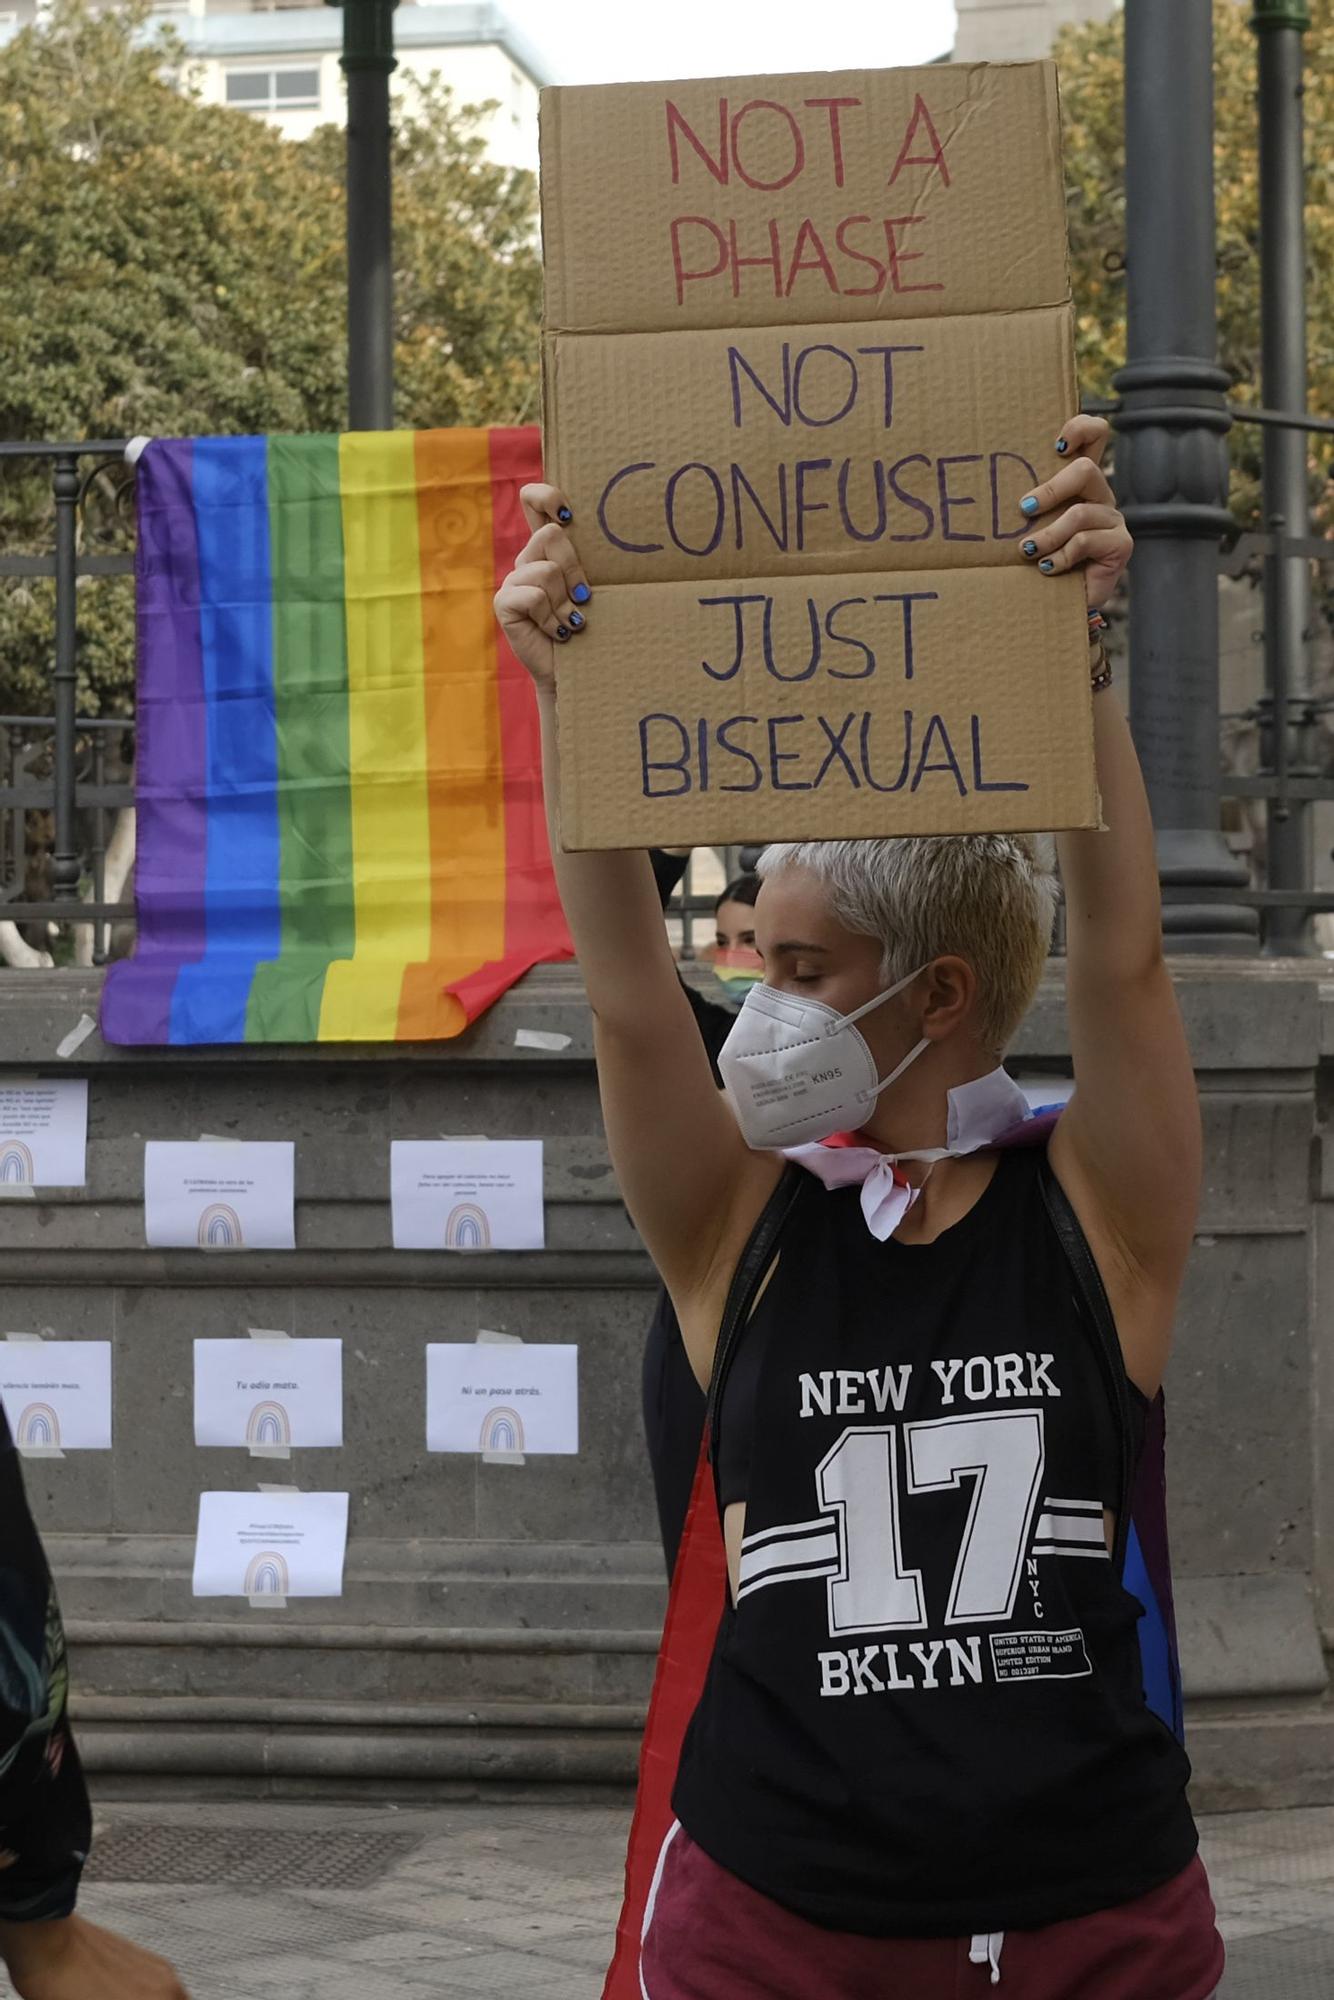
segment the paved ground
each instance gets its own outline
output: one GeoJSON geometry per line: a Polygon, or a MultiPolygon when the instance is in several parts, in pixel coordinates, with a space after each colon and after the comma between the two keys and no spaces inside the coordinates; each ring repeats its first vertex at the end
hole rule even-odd
{"type": "MultiPolygon", "coordinates": [[[[85,1910],[176,1959],[196,2000],[482,2000],[597,2000],[617,1910],[626,1815],[619,1807],[554,1803],[449,1805],[420,1809],[310,1805],[117,1805],[100,1812],[100,1879],[86,1891],[85,1910]]],[[[1205,1845],[1231,1955],[1223,2000],[1327,2000],[1334,1988],[1334,1808],[1218,1818],[1204,1823],[1205,1845]]]]}

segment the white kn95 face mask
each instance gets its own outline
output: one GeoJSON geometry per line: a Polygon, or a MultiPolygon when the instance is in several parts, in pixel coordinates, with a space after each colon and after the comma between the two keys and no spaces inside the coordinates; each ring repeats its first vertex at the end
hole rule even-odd
{"type": "Polygon", "coordinates": [[[724,1086],[746,1144],[755,1150],[780,1149],[863,1126],[879,1095],[900,1077],[927,1047],[930,1039],[922,1037],[886,1078],[879,1078],[873,1052],[855,1025],[863,1016],[905,990],[927,968],[921,967],[846,1016],[823,1002],[761,984],[749,991],[717,1060],[724,1086]]]}

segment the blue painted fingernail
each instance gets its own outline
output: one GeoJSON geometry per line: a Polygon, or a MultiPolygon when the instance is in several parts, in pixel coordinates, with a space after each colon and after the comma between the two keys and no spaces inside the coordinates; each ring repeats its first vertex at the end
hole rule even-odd
{"type": "Polygon", "coordinates": [[[1044,574],[1053,574],[1054,566],[1052,559],[1043,559],[1039,564],[1040,571],[1044,574]]]}
{"type": "Polygon", "coordinates": [[[560,522],[567,525],[572,519],[572,510],[567,506],[561,506],[558,510],[557,517],[560,522]]]}
{"type": "Polygon", "coordinates": [[[573,611],[569,617],[569,625],[576,630],[582,630],[586,622],[582,614],[577,611],[573,611]]]}
{"type": "Polygon", "coordinates": [[[1069,447],[1068,441],[1064,438],[1060,438],[1056,441],[1055,448],[1056,452],[1061,455],[1065,455],[1068,451],[1069,447]]]}
{"type": "Polygon", "coordinates": [[[564,641],[569,638],[570,634],[568,627],[562,623],[557,626],[556,636],[559,641],[564,641]]]}
{"type": "Polygon", "coordinates": [[[1038,552],[1036,542],[1031,539],[1027,539],[1021,545],[1021,549],[1024,556],[1030,558],[1035,558],[1038,552]]]}
{"type": "Polygon", "coordinates": [[[580,582],[572,587],[571,596],[576,604],[583,604],[589,601],[592,592],[586,583],[580,582]]]}
{"type": "Polygon", "coordinates": [[[1029,495],[1022,499],[1020,503],[1021,511],[1028,516],[1037,514],[1039,504],[1035,495],[1029,495]]]}

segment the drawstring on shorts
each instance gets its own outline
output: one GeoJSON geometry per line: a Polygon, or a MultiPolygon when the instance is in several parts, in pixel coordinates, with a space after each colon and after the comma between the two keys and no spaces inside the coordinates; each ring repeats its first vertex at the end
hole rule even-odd
{"type": "Polygon", "coordinates": [[[969,1954],[969,1963],[977,1965],[989,1965],[991,1969],[990,1984],[995,1985],[1000,1984],[1001,1976],[1000,1964],[1005,1932],[975,1934],[971,1940],[969,1954]]]}

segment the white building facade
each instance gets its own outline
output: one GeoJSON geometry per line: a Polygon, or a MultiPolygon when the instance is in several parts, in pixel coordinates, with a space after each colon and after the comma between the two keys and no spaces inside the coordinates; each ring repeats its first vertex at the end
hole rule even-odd
{"type": "MultiPolygon", "coordinates": [[[[202,98],[266,120],[291,139],[303,139],[321,125],[345,121],[345,83],[340,65],[343,25],[341,8],[329,5],[289,5],[280,0],[159,0],[153,19],[170,24],[194,59],[191,77],[202,98]]],[[[392,87],[401,98],[419,80],[437,73],[461,105],[494,104],[481,127],[491,157],[502,165],[538,170],[538,90],[551,79],[498,5],[488,4],[417,4],[417,0],[401,0],[393,15],[398,63],[392,87]]],[[[0,0],[0,40],[29,22],[40,8],[40,0],[0,0]]]]}
{"type": "Polygon", "coordinates": [[[954,59],[958,61],[1017,61],[1043,57],[1049,54],[1058,31],[1065,26],[1105,20],[1118,10],[1121,0],[956,0],[958,20],[954,59]]]}

